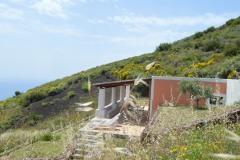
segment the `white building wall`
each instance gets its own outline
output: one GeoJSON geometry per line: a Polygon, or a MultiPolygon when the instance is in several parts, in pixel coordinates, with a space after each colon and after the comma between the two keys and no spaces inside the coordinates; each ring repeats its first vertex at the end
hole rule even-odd
{"type": "Polygon", "coordinates": [[[232,105],[237,102],[240,102],[240,80],[235,80],[227,79],[227,89],[226,93],[227,91],[226,98],[226,105],[228,106],[232,105]]]}

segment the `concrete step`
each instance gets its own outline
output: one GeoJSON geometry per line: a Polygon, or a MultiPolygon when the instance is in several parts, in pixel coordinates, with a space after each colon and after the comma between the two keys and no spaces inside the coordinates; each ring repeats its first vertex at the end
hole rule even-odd
{"type": "Polygon", "coordinates": [[[83,138],[85,139],[79,138],[81,139],[77,139],[78,144],[79,143],[84,143],[82,144],[87,143],[91,143],[91,144],[100,142],[104,141],[102,139],[96,140],[98,139],[87,139],[83,138]]]}
{"type": "Polygon", "coordinates": [[[78,159],[83,159],[85,157],[81,154],[75,153],[73,156],[74,159],[80,158],[78,159]]]}
{"type": "Polygon", "coordinates": [[[74,154],[73,157],[74,160],[89,160],[87,159],[91,160],[92,158],[92,157],[88,155],[78,154],[74,154]]]}
{"type": "Polygon", "coordinates": [[[100,132],[88,131],[84,131],[80,130],[79,133],[79,135],[94,135],[103,134],[100,132]]]}
{"type": "Polygon", "coordinates": [[[79,138],[77,139],[77,143],[76,147],[77,147],[75,151],[75,157],[79,159],[90,159],[92,158],[90,157],[94,155],[91,155],[95,148],[98,152],[100,148],[104,146],[104,137],[103,133],[99,132],[86,131],[80,130],[79,133],[79,138]]]}
{"type": "Polygon", "coordinates": [[[103,146],[105,144],[102,142],[99,142],[95,143],[88,143],[82,144],[84,143],[79,143],[77,144],[77,148],[87,147],[96,148],[103,146]]]}
{"type": "Polygon", "coordinates": [[[77,148],[75,151],[76,154],[85,154],[89,153],[90,150],[91,152],[91,148],[87,147],[85,148],[81,147],[83,148],[77,148]]]}
{"type": "Polygon", "coordinates": [[[103,139],[103,134],[101,133],[96,133],[92,134],[91,132],[87,132],[79,134],[79,138],[82,139],[91,139],[96,140],[103,139]]]}
{"type": "Polygon", "coordinates": [[[84,154],[79,154],[77,153],[73,155],[73,159],[76,160],[89,160],[93,159],[93,156],[92,155],[84,154]]]}

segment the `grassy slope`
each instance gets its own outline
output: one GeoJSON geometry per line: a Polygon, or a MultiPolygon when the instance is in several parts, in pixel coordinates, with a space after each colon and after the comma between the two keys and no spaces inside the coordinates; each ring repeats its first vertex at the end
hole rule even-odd
{"type": "MultiPolygon", "coordinates": [[[[145,77],[152,75],[173,76],[215,77],[218,72],[218,76],[222,78],[232,78],[235,73],[240,70],[240,17],[234,20],[230,20],[220,27],[216,29],[212,27],[202,32],[199,32],[194,35],[167,45],[171,46],[166,48],[162,43],[155,52],[123,60],[100,66],[81,72],[65,78],[56,80],[30,90],[25,93],[9,99],[0,102],[0,131],[3,131],[12,126],[21,126],[22,124],[35,125],[38,120],[48,118],[67,110],[73,110],[74,102],[85,101],[89,98],[88,93],[84,92],[82,87],[89,75],[93,83],[113,80],[114,78],[121,79],[128,79],[137,77],[140,74],[145,77]],[[144,66],[156,60],[156,63],[152,69],[147,72],[145,72],[144,66]],[[69,92],[74,91],[76,97],[69,98],[69,92]]],[[[96,94],[95,89],[92,90],[96,94]]]]}
{"type": "MultiPolygon", "coordinates": [[[[169,47],[161,49],[162,43],[154,53],[146,54],[97,67],[76,74],[71,76],[48,83],[30,90],[26,93],[4,101],[0,102],[0,131],[4,131],[10,127],[24,127],[23,129],[10,131],[7,135],[13,133],[9,140],[3,137],[4,141],[0,141],[0,153],[7,148],[15,147],[15,145],[22,142],[14,142],[13,140],[22,139],[14,137],[19,133],[24,134],[26,139],[31,142],[33,134],[29,134],[29,138],[24,132],[35,131],[40,133],[36,135],[37,141],[33,145],[24,147],[8,155],[11,157],[20,157],[19,154],[23,150],[31,150],[29,157],[34,157],[55,156],[64,150],[65,134],[60,132],[60,140],[44,143],[41,139],[41,135],[47,129],[52,130],[51,126],[60,127],[63,125],[73,124],[76,126],[78,120],[94,113],[93,112],[85,113],[75,115],[73,107],[75,102],[91,100],[87,93],[85,93],[82,87],[87,80],[87,77],[90,76],[93,83],[114,80],[114,78],[123,79],[135,78],[141,73],[142,76],[158,75],[181,76],[215,77],[216,73],[222,78],[232,78],[236,71],[240,72],[240,66],[239,62],[240,58],[239,44],[240,38],[240,18],[229,21],[224,25],[216,29],[212,28],[168,45],[169,47]],[[37,150],[35,146],[47,145],[51,148],[55,145],[59,145],[56,151],[48,155],[48,150],[37,150]],[[144,66],[156,60],[155,66],[149,72],[145,72],[144,66]],[[69,98],[69,91],[74,91],[76,96],[69,98]]],[[[196,142],[196,137],[200,139],[203,132],[193,131],[189,135],[176,137],[173,137],[175,142],[167,144],[163,148],[153,145],[147,151],[151,157],[154,155],[158,156],[162,155],[166,158],[180,157],[191,158],[203,148],[207,148],[210,145],[215,145],[215,142],[210,139],[205,139],[204,143],[196,142]],[[196,148],[196,146],[190,146],[200,143],[196,151],[187,148],[196,148]],[[184,152],[185,156],[180,152],[184,152]],[[155,150],[160,152],[156,153],[155,150]]],[[[219,130],[210,131],[219,137],[219,139],[216,138],[216,143],[219,143],[219,148],[210,152],[205,152],[206,154],[211,153],[225,152],[227,150],[222,150],[223,147],[228,148],[223,141],[219,130]]],[[[96,94],[96,89],[93,87],[92,95],[96,94]]],[[[141,148],[138,148],[141,157],[141,148]]],[[[204,154],[198,153],[199,157],[204,154]]],[[[208,132],[205,137],[209,137],[208,132]]],[[[233,150],[237,146],[232,146],[233,150]]],[[[142,148],[145,154],[145,148],[142,148]]],[[[138,145],[130,142],[130,144],[138,145]]],[[[221,129],[222,133],[225,131],[221,129]]]]}

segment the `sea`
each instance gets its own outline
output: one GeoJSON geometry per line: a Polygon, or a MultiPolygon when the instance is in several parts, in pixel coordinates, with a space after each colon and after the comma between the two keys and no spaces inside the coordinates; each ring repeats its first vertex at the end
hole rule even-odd
{"type": "Polygon", "coordinates": [[[26,92],[28,90],[43,84],[47,82],[40,81],[28,80],[6,80],[8,79],[1,80],[0,78],[0,101],[2,101],[8,98],[15,96],[15,91],[20,91],[22,93],[26,92]]]}

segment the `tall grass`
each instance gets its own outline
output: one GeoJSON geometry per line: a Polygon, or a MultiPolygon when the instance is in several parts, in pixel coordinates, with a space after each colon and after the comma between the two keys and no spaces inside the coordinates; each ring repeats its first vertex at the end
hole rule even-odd
{"type": "MultiPolygon", "coordinates": [[[[213,153],[224,153],[232,155],[239,155],[240,151],[240,146],[239,142],[228,140],[229,134],[230,133],[226,133],[226,128],[232,132],[240,135],[240,124],[231,124],[227,123],[227,119],[223,119],[222,123],[218,124],[209,124],[205,126],[201,127],[197,127],[189,130],[184,130],[176,128],[180,124],[181,120],[177,120],[180,115],[186,118],[185,121],[191,122],[194,118],[199,116],[199,110],[193,113],[191,119],[187,114],[191,113],[191,109],[184,108],[186,115],[183,115],[183,111],[179,112],[178,108],[171,108],[172,112],[164,112],[166,113],[158,112],[155,116],[156,120],[149,129],[147,134],[152,136],[142,141],[137,137],[130,137],[126,139],[119,139],[113,136],[114,135],[108,137],[105,142],[105,147],[102,148],[101,158],[95,156],[95,159],[104,159],[108,160],[113,159],[144,159],[148,160],[161,159],[165,160],[168,159],[187,159],[191,160],[208,159],[219,159],[212,156],[213,153]],[[177,124],[173,124],[175,121],[179,123],[177,124]],[[171,120],[168,118],[173,117],[171,120]]],[[[206,114],[208,114],[209,110],[200,110],[206,114]]]]}

